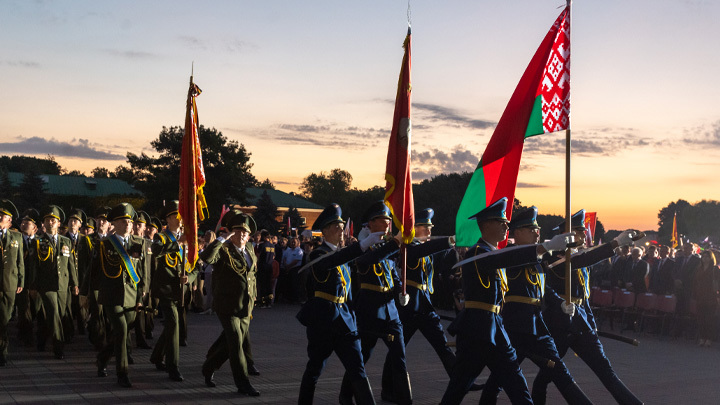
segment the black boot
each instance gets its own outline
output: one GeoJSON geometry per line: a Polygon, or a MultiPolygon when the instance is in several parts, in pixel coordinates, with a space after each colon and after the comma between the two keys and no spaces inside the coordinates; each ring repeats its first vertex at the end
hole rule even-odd
{"type": "Polygon", "coordinates": [[[592,401],[587,397],[577,384],[574,382],[568,385],[561,390],[560,389],[561,394],[568,404],[573,404],[571,405],[580,404],[587,404],[592,405],[592,401]]]}
{"type": "Polygon", "coordinates": [[[339,403],[342,405],[353,405],[352,393],[352,386],[351,382],[346,374],[345,374],[342,381],[340,390],[339,399],[339,403]]]}
{"type": "Polygon", "coordinates": [[[395,403],[394,392],[392,367],[388,356],[386,356],[383,368],[381,383],[381,400],[388,402],[395,403]]]}
{"type": "Polygon", "coordinates": [[[238,393],[243,394],[250,396],[260,396],[260,392],[255,389],[247,379],[239,384],[238,385],[238,393]]]}
{"type": "Polygon", "coordinates": [[[623,381],[617,380],[609,390],[612,395],[617,402],[622,405],[641,405],[644,403],[636,397],[622,382],[623,381]]]}
{"type": "Polygon", "coordinates": [[[407,405],[412,404],[412,394],[410,381],[408,372],[400,372],[398,373],[393,373],[394,397],[396,404],[403,405],[407,405]]]}
{"type": "Polygon", "coordinates": [[[357,405],[375,405],[376,403],[374,399],[371,387],[367,377],[363,379],[352,382],[352,388],[355,399],[357,405]]]}
{"type": "Polygon", "coordinates": [[[299,395],[298,400],[298,405],[312,405],[313,403],[316,384],[311,378],[307,378],[304,376],[301,382],[299,395]]]}

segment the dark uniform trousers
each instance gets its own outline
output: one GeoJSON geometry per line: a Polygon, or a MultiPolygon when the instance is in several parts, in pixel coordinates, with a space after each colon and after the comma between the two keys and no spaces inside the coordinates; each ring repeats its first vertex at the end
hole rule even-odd
{"type": "Polygon", "coordinates": [[[128,334],[129,326],[135,321],[136,315],[134,308],[126,308],[122,306],[114,305],[116,306],[105,306],[104,310],[108,317],[111,328],[111,334],[109,337],[109,342],[100,351],[97,356],[99,366],[105,366],[110,359],[114,355],[116,359],[116,369],[117,375],[128,375],[128,334]]]}
{"type": "Polygon", "coordinates": [[[67,305],[67,295],[62,291],[40,291],[42,302],[43,311],[40,312],[41,316],[38,326],[38,347],[43,349],[48,337],[52,336],[53,345],[53,349],[56,354],[62,352],[65,340],[62,320],[66,311],[67,305]]]}
{"type": "Polygon", "coordinates": [[[8,334],[8,329],[7,327],[12,314],[16,294],[13,292],[4,292],[0,291],[0,354],[3,358],[7,357],[9,339],[8,334]]]}
{"type": "Polygon", "coordinates": [[[179,341],[180,339],[179,310],[182,310],[178,301],[160,298],[159,305],[163,315],[163,330],[151,354],[150,361],[156,364],[162,362],[164,357],[168,370],[177,370],[179,362],[179,341]]]}
{"type": "Polygon", "coordinates": [[[247,344],[246,342],[249,338],[249,333],[250,317],[243,317],[218,314],[218,317],[223,328],[223,332],[212,346],[207,354],[207,358],[203,366],[204,372],[213,372],[221,367],[225,361],[229,360],[231,369],[236,386],[241,387],[248,383],[248,366],[246,357],[243,349],[247,344]]]}
{"type": "Polygon", "coordinates": [[[486,366],[498,376],[500,385],[505,388],[512,404],[533,404],[527,384],[519,365],[516,353],[504,328],[503,319],[499,312],[499,307],[503,299],[502,292],[505,278],[503,267],[512,267],[539,262],[535,245],[497,250],[482,239],[466,253],[466,257],[493,252],[481,259],[462,265],[463,289],[465,300],[465,307],[448,328],[449,333],[456,336],[457,360],[450,376],[450,380],[440,404],[460,404],[471,387],[473,382],[486,366]]]}
{"type": "MultiPolygon", "coordinates": [[[[550,305],[542,312],[561,359],[567,352],[568,348],[572,348],[575,353],[592,369],[607,389],[620,404],[642,404],[617,376],[604,352],[603,347],[595,331],[597,328],[592,311],[588,302],[590,270],[586,267],[606,258],[611,257],[613,253],[613,246],[609,242],[595,249],[573,256],[572,263],[574,269],[571,273],[572,277],[572,297],[583,300],[577,306],[576,314],[571,318],[562,312],[559,304],[550,305]]],[[[541,369],[538,375],[533,382],[532,397],[535,403],[545,403],[547,387],[553,376],[550,371],[541,369]]],[[[564,272],[559,273],[553,270],[547,273],[546,283],[561,297],[565,295],[565,285],[564,272]]]]}
{"type": "Polygon", "coordinates": [[[20,294],[16,294],[15,299],[15,305],[17,309],[17,313],[18,319],[17,323],[18,331],[18,338],[24,345],[28,346],[32,344],[33,317],[34,311],[32,313],[29,292],[28,288],[22,290],[20,294]]]}

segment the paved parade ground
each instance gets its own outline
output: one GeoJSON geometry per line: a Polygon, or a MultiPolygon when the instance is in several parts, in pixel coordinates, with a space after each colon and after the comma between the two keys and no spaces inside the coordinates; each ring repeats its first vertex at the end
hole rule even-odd
{"type": "MultiPolygon", "coordinates": [[[[0,403],[174,403],[292,404],[296,402],[301,377],[307,360],[305,330],[294,317],[299,306],[277,305],[271,309],[256,309],[250,329],[256,366],[262,374],[251,378],[251,382],[261,393],[260,397],[250,398],[236,393],[228,363],[215,374],[217,388],[206,388],[200,370],[206,351],[221,331],[220,323],[214,315],[189,314],[188,347],[181,347],[180,369],[186,380],[181,383],[170,381],[166,373],[157,371],[149,361],[150,350],[133,349],[135,364],[130,366],[130,377],[134,388],[125,389],[118,386],[114,374],[114,359],[108,366],[109,376],[105,378],[96,377],[95,354],[85,336],[76,336],[74,342],[66,346],[65,360],[54,360],[51,350],[40,354],[33,348],[20,348],[14,338],[11,343],[8,366],[0,368],[0,403]]],[[[692,340],[662,338],[652,335],[625,332],[626,336],[638,337],[641,344],[637,347],[603,338],[606,351],[620,377],[638,397],[648,404],[717,404],[720,400],[720,344],[709,348],[697,347],[692,340]]],[[[438,404],[449,380],[437,356],[421,335],[415,335],[408,348],[407,353],[415,404],[438,404]]],[[[582,389],[596,404],[613,404],[612,398],[584,363],[569,352],[566,360],[568,367],[582,389]]],[[[343,369],[336,356],[332,356],[318,384],[315,404],[336,404],[343,369]]],[[[386,349],[379,343],[367,367],[376,400],[380,404],[380,375],[386,349]]],[[[530,386],[537,372],[537,367],[526,362],[523,370],[530,386]]],[[[550,386],[548,404],[564,403],[556,389],[550,386]]],[[[476,404],[480,396],[480,392],[470,392],[463,403],[476,404]]],[[[488,376],[487,368],[481,375],[478,382],[483,382],[488,376]]],[[[156,339],[162,330],[159,319],[155,332],[156,339]]],[[[505,395],[501,394],[499,403],[510,403],[505,395]]],[[[11,327],[11,334],[15,335],[16,328],[11,327]]]]}

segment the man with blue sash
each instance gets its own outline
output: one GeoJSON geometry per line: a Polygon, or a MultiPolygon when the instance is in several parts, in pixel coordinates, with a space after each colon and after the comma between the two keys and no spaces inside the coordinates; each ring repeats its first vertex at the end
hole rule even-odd
{"type": "Polygon", "coordinates": [[[475,379],[487,365],[499,377],[500,385],[504,387],[513,404],[532,404],[526,381],[518,364],[516,353],[505,330],[500,312],[504,294],[508,291],[505,268],[538,263],[545,252],[552,250],[564,249],[572,240],[571,234],[560,235],[540,245],[531,245],[498,250],[497,245],[507,238],[508,222],[506,215],[507,198],[503,197],[468,219],[476,220],[482,235],[481,239],[467,252],[467,259],[462,262],[462,279],[463,291],[465,299],[463,308],[447,330],[453,335],[457,335],[457,361],[441,403],[446,404],[460,404],[475,379]]]}
{"type": "Polygon", "coordinates": [[[114,227],[114,234],[106,237],[99,244],[96,264],[101,270],[99,294],[98,298],[111,325],[111,330],[107,345],[97,354],[98,377],[107,377],[106,365],[113,354],[116,359],[116,372],[119,386],[127,388],[132,386],[128,376],[128,332],[136,317],[136,313],[141,307],[141,292],[143,287],[140,275],[147,258],[142,239],[131,234],[133,223],[136,213],[132,205],[128,203],[121,203],[111,210],[108,217],[114,227]]]}
{"type": "Polygon", "coordinates": [[[178,216],[179,202],[175,200],[170,202],[161,210],[160,215],[167,223],[167,228],[156,234],[152,245],[153,259],[156,267],[151,278],[151,293],[153,297],[159,299],[159,305],[163,314],[163,329],[149,360],[161,371],[167,371],[171,380],[179,382],[184,380],[179,370],[179,350],[180,344],[179,313],[183,308],[181,304],[186,285],[192,283],[197,276],[197,272],[187,264],[187,258],[183,264],[185,237],[181,229],[182,221],[178,216]]]}
{"type": "Polygon", "coordinates": [[[19,219],[18,211],[11,201],[4,199],[0,199],[0,366],[6,366],[9,340],[7,327],[14,307],[16,295],[21,293],[24,288],[25,269],[24,258],[23,238],[20,232],[10,229],[13,219],[19,219]]]}
{"type": "Polygon", "coordinates": [[[351,309],[349,303],[352,298],[352,289],[349,262],[358,257],[372,245],[380,241],[385,232],[376,232],[363,240],[346,248],[340,248],[343,238],[344,222],[340,206],[333,203],[324,209],[312,226],[313,230],[323,232],[323,244],[311,252],[306,266],[299,271],[308,271],[312,289],[308,293],[309,299],[302,307],[296,318],[307,328],[308,345],[307,349],[309,360],[302,378],[298,400],[298,404],[312,404],[316,385],[329,356],[335,352],[345,368],[357,404],[374,404],[370,383],[365,372],[355,314],[351,309]]]}
{"type": "MultiPolygon", "coordinates": [[[[571,349],[591,368],[619,404],[638,404],[642,403],[622,382],[617,376],[604,352],[603,347],[597,335],[597,326],[589,303],[590,291],[590,266],[602,260],[612,257],[615,247],[631,244],[636,232],[629,230],[622,233],[612,241],[573,255],[571,259],[572,270],[571,291],[572,300],[576,310],[573,316],[569,316],[560,306],[558,301],[548,303],[543,315],[561,358],[571,349]]],[[[563,263],[546,271],[546,283],[561,297],[566,297],[565,268],[563,263]]],[[[535,404],[545,404],[547,385],[553,380],[553,373],[546,369],[541,369],[533,384],[532,397],[535,404]]],[[[577,242],[584,244],[586,239],[585,210],[580,210],[571,217],[571,228],[575,232],[577,242]]],[[[564,222],[554,229],[564,230],[564,222]]]]}
{"type": "MultiPolygon", "coordinates": [[[[545,268],[540,262],[528,265],[506,268],[508,287],[501,312],[503,323],[511,342],[518,354],[518,363],[522,362],[524,358],[528,357],[543,370],[552,374],[553,381],[565,400],[570,404],[590,404],[591,402],[577,385],[559,355],[542,316],[541,307],[544,299],[561,308],[569,317],[574,311],[574,306],[566,303],[545,285],[545,268]]],[[[510,234],[517,246],[536,245],[540,238],[540,228],[537,222],[537,207],[533,206],[526,210],[514,214],[509,226],[510,234]]],[[[496,373],[492,373],[486,382],[480,402],[482,404],[494,404],[501,389],[498,382],[499,378],[496,373]]]]}
{"type": "Polygon", "coordinates": [[[38,346],[38,351],[44,351],[46,341],[48,337],[52,335],[54,356],[58,359],[64,359],[64,347],[65,339],[63,331],[62,322],[67,306],[67,298],[66,291],[71,287],[73,294],[78,295],[78,284],[74,262],[71,258],[72,245],[70,239],[58,234],[58,228],[65,219],[64,211],[56,205],[49,205],[41,211],[45,232],[35,237],[35,253],[31,256],[29,268],[36,282],[35,286],[41,295],[44,311],[40,311],[41,317],[44,313],[44,321],[39,321],[38,346]]]}

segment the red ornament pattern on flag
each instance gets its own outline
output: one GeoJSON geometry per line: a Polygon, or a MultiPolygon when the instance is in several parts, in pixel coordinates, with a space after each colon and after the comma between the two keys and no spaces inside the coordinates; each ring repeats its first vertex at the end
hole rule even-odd
{"type": "Polygon", "coordinates": [[[566,9],[555,22],[554,28],[558,30],[544,71],[540,87],[540,94],[542,98],[542,107],[543,129],[547,133],[568,129],[571,121],[569,115],[570,109],[570,36],[569,13],[566,9]]]}

